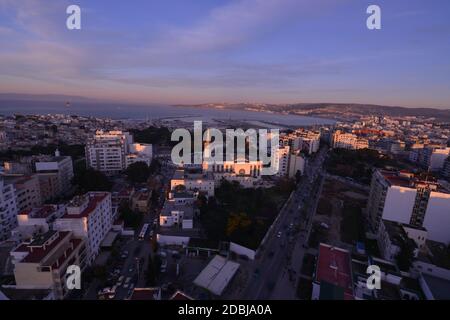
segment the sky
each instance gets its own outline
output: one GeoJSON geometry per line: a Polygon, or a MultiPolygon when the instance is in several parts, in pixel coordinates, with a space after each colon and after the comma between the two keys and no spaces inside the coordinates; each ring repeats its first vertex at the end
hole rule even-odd
{"type": "Polygon", "coordinates": [[[361,103],[421,107],[450,108],[450,0],[175,0],[140,0],[126,1],[92,0],[0,0],[0,93],[55,94],[77,95],[93,98],[144,103],[170,103],[243,102],[276,103],[321,102],[361,103]],[[66,7],[72,3],[81,7],[81,30],[67,30],[66,25],[66,7]],[[382,17],[382,30],[367,30],[367,7],[372,4],[380,5],[382,17]]]}

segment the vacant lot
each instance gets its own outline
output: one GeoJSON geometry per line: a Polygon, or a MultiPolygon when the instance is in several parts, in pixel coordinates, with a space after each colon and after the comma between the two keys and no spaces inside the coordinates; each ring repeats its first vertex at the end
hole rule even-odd
{"type": "Polygon", "coordinates": [[[310,243],[311,247],[316,247],[319,242],[326,242],[335,245],[342,243],[350,244],[351,245],[360,240],[364,240],[364,222],[362,214],[362,210],[366,205],[368,195],[363,191],[348,185],[343,182],[332,179],[327,179],[324,184],[316,213],[313,222],[313,229],[311,234],[310,243]]]}

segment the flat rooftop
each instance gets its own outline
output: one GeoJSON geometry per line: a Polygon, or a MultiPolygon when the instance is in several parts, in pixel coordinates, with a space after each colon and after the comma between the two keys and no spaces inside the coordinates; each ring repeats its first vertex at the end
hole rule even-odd
{"type": "Polygon", "coordinates": [[[344,299],[348,300],[353,299],[353,284],[351,268],[351,257],[349,251],[324,244],[320,244],[316,275],[316,281],[320,283],[325,282],[336,287],[342,288],[344,292],[344,299]]]}
{"type": "Polygon", "coordinates": [[[193,204],[178,204],[174,201],[168,200],[169,201],[165,201],[164,205],[160,213],[161,216],[169,216],[173,215],[171,213],[175,211],[182,211],[183,213],[183,218],[186,219],[192,219],[194,215],[194,209],[193,204]]]}

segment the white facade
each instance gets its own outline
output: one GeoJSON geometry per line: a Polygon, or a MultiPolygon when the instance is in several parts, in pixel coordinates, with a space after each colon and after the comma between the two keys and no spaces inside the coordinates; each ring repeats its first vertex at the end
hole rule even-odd
{"type": "Polygon", "coordinates": [[[450,242],[450,194],[448,194],[437,192],[431,192],[426,211],[424,220],[423,225],[428,231],[428,238],[431,240],[444,243],[448,245],[450,242]]]}
{"type": "Polygon", "coordinates": [[[152,160],[153,154],[152,144],[146,144],[134,143],[129,145],[129,151],[130,153],[126,155],[126,167],[127,167],[132,164],[138,162],[143,162],[150,166],[152,160]]]}
{"type": "Polygon", "coordinates": [[[152,145],[146,144],[134,143],[132,135],[128,132],[116,131],[102,132],[104,131],[97,131],[95,135],[88,142],[86,146],[86,155],[88,166],[108,174],[115,174],[125,169],[131,164],[137,162],[144,162],[150,165],[153,154],[152,145]]]}
{"type": "Polygon", "coordinates": [[[55,174],[56,178],[56,190],[52,191],[55,193],[53,196],[57,196],[66,192],[71,188],[71,181],[74,175],[73,170],[73,165],[71,157],[67,156],[56,156],[46,161],[40,161],[35,163],[35,168],[40,180],[47,175],[55,174]]]}
{"type": "Polygon", "coordinates": [[[302,175],[304,172],[305,164],[305,160],[301,155],[300,153],[296,154],[291,152],[290,156],[289,165],[289,172],[288,174],[289,178],[293,178],[297,175],[296,174],[298,170],[302,175]]]}
{"type": "Polygon", "coordinates": [[[89,264],[93,262],[100,250],[101,243],[107,234],[111,230],[113,223],[113,214],[111,202],[111,194],[108,192],[91,192],[81,197],[76,197],[68,204],[66,213],[63,217],[56,220],[54,224],[55,230],[66,231],[72,231],[76,237],[80,237],[85,239],[87,246],[88,258],[87,260],[89,264]]]}
{"type": "Polygon", "coordinates": [[[450,153],[450,148],[446,148],[442,149],[435,149],[431,154],[429,162],[429,170],[434,171],[439,171],[443,169],[445,160],[446,160],[450,153]]]}
{"type": "Polygon", "coordinates": [[[388,188],[383,210],[382,219],[408,224],[410,223],[413,209],[417,192],[417,190],[412,188],[403,187],[397,186],[393,186],[388,188]]]}
{"type": "Polygon", "coordinates": [[[187,173],[183,170],[177,170],[174,175],[173,179],[171,181],[171,190],[173,190],[178,186],[183,186],[189,191],[198,191],[206,194],[209,196],[214,196],[214,192],[215,184],[214,176],[210,173],[187,173]]]}
{"type": "Polygon", "coordinates": [[[17,219],[18,209],[16,203],[15,190],[12,184],[5,185],[3,179],[0,178],[0,241],[6,240],[11,234],[11,230],[17,226],[17,219]]]}
{"type": "Polygon", "coordinates": [[[361,138],[354,134],[348,133],[342,133],[338,130],[333,136],[333,148],[354,149],[363,149],[368,148],[368,140],[363,138],[361,138]]]}
{"type": "Polygon", "coordinates": [[[280,147],[276,152],[275,163],[274,168],[278,169],[276,175],[282,177],[287,176],[289,171],[289,162],[290,150],[290,146],[286,146],[282,147],[280,145],[280,147]]]}
{"type": "Polygon", "coordinates": [[[223,179],[230,181],[234,181],[239,182],[242,186],[247,188],[252,187],[261,179],[262,162],[260,161],[239,162],[239,161],[225,161],[220,164],[203,162],[202,167],[205,172],[209,172],[213,174],[216,186],[218,186],[223,179]]]}

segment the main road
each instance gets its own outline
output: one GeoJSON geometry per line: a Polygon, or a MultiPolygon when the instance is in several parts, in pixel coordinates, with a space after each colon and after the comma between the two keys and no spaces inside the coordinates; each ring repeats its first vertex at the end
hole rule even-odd
{"type": "Polygon", "coordinates": [[[241,298],[250,300],[269,299],[296,299],[296,272],[298,272],[298,259],[302,260],[308,237],[312,223],[312,219],[320,192],[323,177],[322,168],[327,149],[323,147],[314,158],[306,166],[305,173],[296,189],[282,208],[270,231],[259,256],[254,262],[252,273],[244,290],[241,298]],[[303,210],[304,216],[300,215],[303,210]]]}

